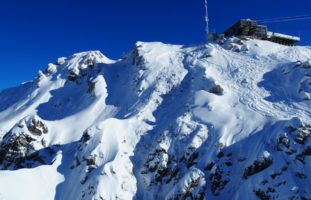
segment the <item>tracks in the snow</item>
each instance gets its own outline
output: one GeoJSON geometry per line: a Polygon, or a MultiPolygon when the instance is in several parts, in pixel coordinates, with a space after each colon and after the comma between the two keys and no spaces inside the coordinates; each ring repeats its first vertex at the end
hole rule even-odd
{"type": "Polygon", "coordinates": [[[311,115],[302,111],[301,105],[296,107],[286,105],[282,102],[276,102],[278,103],[270,102],[265,99],[270,93],[258,85],[259,82],[263,81],[263,76],[272,68],[278,65],[281,62],[278,60],[274,60],[267,57],[262,57],[257,60],[244,53],[237,53],[229,51],[220,48],[217,50],[222,51],[222,57],[226,62],[228,66],[223,66],[219,69],[219,66],[214,66],[216,67],[221,71],[222,77],[225,82],[229,88],[235,91],[234,93],[238,94],[239,102],[245,105],[252,110],[264,116],[268,116],[280,118],[290,118],[296,116],[302,116],[311,115]]]}

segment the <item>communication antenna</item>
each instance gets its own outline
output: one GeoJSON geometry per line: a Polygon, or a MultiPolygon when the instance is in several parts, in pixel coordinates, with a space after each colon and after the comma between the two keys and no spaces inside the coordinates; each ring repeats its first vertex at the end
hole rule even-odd
{"type": "Polygon", "coordinates": [[[206,31],[205,29],[206,33],[206,41],[208,44],[209,38],[209,24],[208,9],[208,0],[205,0],[205,8],[206,14],[205,18],[206,26],[206,31]]]}

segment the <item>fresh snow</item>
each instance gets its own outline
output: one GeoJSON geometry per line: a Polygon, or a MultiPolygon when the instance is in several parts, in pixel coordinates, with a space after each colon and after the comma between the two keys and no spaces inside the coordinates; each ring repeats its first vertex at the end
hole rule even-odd
{"type": "Polygon", "coordinates": [[[150,43],[138,42],[133,50],[117,61],[111,60],[97,51],[84,52],[60,58],[54,63],[48,64],[45,70],[40,71],[34,80],[0,92],[0,170],[0,199],[10,200],[75,199],[240,199],[250,200],[260,198],[275,199],[289,199],[311,198],[310,166],[311,136],[311,49],[307,47],[287,47],[266,41],[254,40],[241,40],[237,38],[226,38],[223,44],[213,43],[203,46],[186,46],[165,44],[158,42],[150,43]]]}
{"type": "Polygon", "coordinates": [[[43,199],[50,200],[54,199],[56,192],[56,186],[65,180],[62,174],[58,173],[57,168],[61,165],[62,155],[57,155],[53,164],[51,165],[45,165],[32,169],[23,169],[16,171],[1,171],[0,177],[0,200],[27,199],[43,199]]]}

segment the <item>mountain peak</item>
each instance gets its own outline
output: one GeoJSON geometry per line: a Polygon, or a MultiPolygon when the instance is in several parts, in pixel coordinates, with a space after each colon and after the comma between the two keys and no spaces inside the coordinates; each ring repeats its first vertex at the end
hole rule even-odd
{"type": "Polygon", "coordinates": [[[66,58],[60,58],[54,63],[49,64],[46,70],[39,72],[37,80],[0,92],[0,186],[3,199],[23,200],[19,193],[30,193],[32,199],[210,199],[245,199],[249,200],[262,199],[311,199],[310,167],[311,125],[311,86],[310,71],[311,49],[307,47],[289,47],[265,41],[235,38],[225,38],[207,45],[193,46],[171,45],[158,42],[137,42],[133,50],[122,59],[113,61],[96,51],[78,53],[66,58]],[[11,189],[17,187],[21,191],[17,194],[11,189]],[[45,188],[40,187],[42,182],[47,183],[45,188]]]}

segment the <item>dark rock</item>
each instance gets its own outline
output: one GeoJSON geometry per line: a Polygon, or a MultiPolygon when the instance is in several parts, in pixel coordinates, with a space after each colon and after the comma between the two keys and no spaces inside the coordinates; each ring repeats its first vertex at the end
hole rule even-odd
{"type": "Polygon", "coordinates": [[[95,157],[89,157],[91,158],[86,158],[85,160],[88,166],[89,165],[95,165],[96,164],[95,159],[95,157]]]}
{"type": "Polygon", "coordinates": [[[10,167],[14,169],[24,168],[23,167],[27,160],[28,161],[36,161],[42,163],[44,163],[43,159],[37,154],[36,153],[35,149],[32,143],[35,139],[25,134],[16,135],[11,132],[8,132],[4,137],[4,142],[0,146],[0,165],[2,165],[2,169],[6,169],[10,167]]]}
{"type": "Polygon", "coordinates": [[[223,157],[224,157],[225,153],[224,155],[224,152],[220,151],[222,152],[220,152],[217,154],[217,158],[219,158],[219,159],[223,157]]]}
{"type": "Polygon", "coordinates": [[[297,130],[298,132],[297,137],[295,139],[296,142],[300,144],[305,144],[308,138],[310,137],[311,133],[311,127],[307,126],[303,126],[305,127],[302,127],[297,130]]]}
{"type": "Polygon", "coordinates": [[[279,187],[283,185],[286,185],[286,181],[282,181],[278,183],[277,182],[276,186],[279,187]]]}
{"type": "Polygon", "coordinates": [[[0,145],[0,169],[10,169],[15,170],[23,168],[29,168],[33,166],[37,166],[40,164],[45,164],[45,159],[44,157],[45,153],[39,153],[39,151],[46,151],[47,154],[49,154],[49,150],[47,146],[46,142],[42,135],[48,133],[48,129],[46,125],[40,120],[34,117],[30,118],[26,118],[14,126],[3,138],[0,145]]]}
{"type": "Polygon", "coordinates": [[[166,183],[169,183],[172,179],[176,177],[180,171],[181,170],[177,167],[175,167],[172,171],[170,176],[167,180],[166,183]]]}
{"type": "Polygon", "coordinates": [[[224,178],[223,175],[224,174],[222,169],[218,167],[217,168],[214,173],[213,172],[210,176],[211,186],[211,192],[216,196],[218,196],[221,190],[223,190],[228,183],[229,181],[229,179],[224,178]]]}
{"type": "Polygon", "coordinates": [[[142,57],[144,56],[141,56],[139,50],[140,46],[138,44],[135,49],[133,51],[131,56],[132,58],[132,65],[136,66],[140,66],[144,65],[145,61],[146,60],[142,57]]]}
{"type": "Polygon", "coordinates": [[[237,160],[240,162],[243,162],[248,159],[244,157],[241,157],[237,160]]]}
{"type": "Polygon", "coordinates": [[[297,171],[295,175],[297,175],[295,176],[301,179],[306,179],[307,177],[304,173],[298,172],[297,171]]]}
{"type": "Polygon", "coordinates": [[[230,166],[229,167],[233,165],[233,163],[231,162],[225,162],[226,166],[230,166]]]}
{"type": "Polygon", "coordinates": [[[94,67],[94,63],[92,59],[87,59],[85,62],[85,63],[88,67],[93,68],[94,67]]]}
{"type": "Polygon", "coordinates": [[[256,160],[252,165],[248,167],[244,170],[243,179],[247,179],[248,177],[258,173],[266,169],[271,166],[273,162],[272,159],[266,158],[262,159],[264,160],[256,160]]]}
{"type": "Polygon", "coordinates": [[[87,181],[88,180],[88,176],[85,176],[80,182],[83,186],[87,181]]]}
{"type": "Polygon", "coordinates": [[[277,141],[277,147],[280,148],[280,146],[283,146],[288,149],[289,147],[290,149],[290,142],[289,138],[285,135],[284,135],[280,137],[279,137],[277,141]]]}
{"type": "Polygon", "coordinates": [[[169,171],[167,164],[168,160],[166,160],[167,153],[165,149],[161,148],[157,148],[159,149],[155,149],[153,153],[149,154],[149,156],[147,160],[144,165],[145,170],[144,168],[141,172],[142,174],[153,173],[154,173],[155,181],[158,182],[162,182],[163,178],[168,175],[169,171]]]}
{"type": "Polygon", "coordinates": [[[260,189],[258,189],[254,191],[257,197],[262,200],[270,200],[271,198],[271,196],[264,191],[260,189]]]}
{"type": "Polygon", "coordinates": [[[33,118],[32,120],[31,118],[27,126],[27,127],[30,133],[31,133],[36,136],[41,136],[43,133],[46,134],[48,133],[48,127],[41,121],[37,119],[33,118]]]}
{"type": "Polygon", "coordinates": [[[68,72],[67,79],[68,80],[72,82],[77,82],[79,75],[77,71],[75,70],[71,70],[68,72]]]}
{"type": "Polygon", "coordinates": [[[288,170],[288,166],[283,166],[285,167],[281,167],[283,168],[281,169],[283,172],[288,170]]]}
{"type": "Polygon", "coordinates": [[[268,180],[264,180],[260,183],[263,185],[266,185],[268,182],[268,180]]]}
{"type": "Polygon", "coordinates": [[[203,178],[204,180],[204,176],[203,175],[196,178],[192,178],[190,183],[184,186],[182,190],[171,198],[168,199],[173,200],[183,200],[187,199],[198,200],[204,200],[205,198],[205,193],[206,187],[205,185],[201,185],[200,182],[203,178]],[[193,192],[196,190],[198,192],[193,192]]]}
{"type": "Polygon", "coordinates": [[[304,162],[306,156],[311,156],[311,146],[307,146],[302,153],[298,154],[296,157],[296,159],[300,161],[304,164],[305,164],[305,160],[304,162]]]}
{"type": "Polygon", "coordinates": [[[274,179],[279,176],[283,174],[281,172],[277,172],[272,174],[269,176],[273,179],[274,179]]]}
{"type": "Polygon", "coordinates": [[[169,171],[168,168],[164,167],[162,167],[158,169],[156,174],[155,176],[155,180],[158,182],[162,182],[162,179],[166,176],[167,176],[169,171]]]}
{"type": "Polygon", "coordinates": [[[91,93],[94,91],[96,83],[92,81],[89,81],[88,84],[88,91],[86,92],[91,93]]]}
{"type": "Polygon", "coordinates": [[[187,161],[187,163],[186,163],[188,168],[189,168],[197,163],[196,162],[196,161],[199,156],[199,153],[198,152],[194,152],[189,158],[187,161]]]}
{"type": "Polygon", "coordinates": [[[91,138],[91,137],[87,131],[86,130],[83,134],[82,139],[81,139],[83,143],[84,143],[88,142],[91,138]]]}
{"type": "Polygon", "coordinates": [[[205,170],[210,170],[208,171],[212,170],[212,169],[215,165],[215,163],[214,162],[210,162],[205,168],[205,170]]]}
{"type": "Polygon", "coordinates": [[[224,90],[220,85],[216,85],[212,87],[209,91],[209,92],[214,94],[221,95],[223,94],[224,90]]]}

